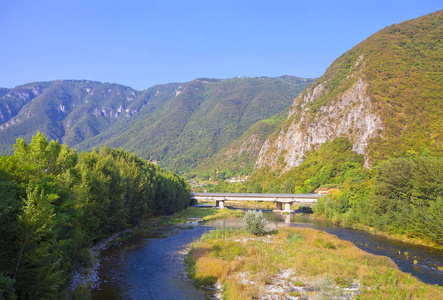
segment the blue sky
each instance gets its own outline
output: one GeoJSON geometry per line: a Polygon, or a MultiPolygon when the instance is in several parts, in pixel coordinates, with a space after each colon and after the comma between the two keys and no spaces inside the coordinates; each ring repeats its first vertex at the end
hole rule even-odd
{"type": "Polygon", "coordinates": [[[12,87],[30,82],[63,79],[84,79],[124,84],[136,89],[143,89],[158,84],[189,81],[199,77],[220,78],[292,75],[309,78],[319,77],[336,58],[357,44],[384,27],[433,12],[443,8],[442,0],[365,1],[355,0],[351,1],[245,0],[207,0],[203,1],[133,0],[118,1],[84,0],[0,0],[0,34],[2,42],[0,48],[0,87],[12,87]]]}

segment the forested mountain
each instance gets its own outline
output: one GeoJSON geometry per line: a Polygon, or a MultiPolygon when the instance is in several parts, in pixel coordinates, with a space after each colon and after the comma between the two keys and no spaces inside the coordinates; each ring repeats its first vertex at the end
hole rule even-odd
{"type": "Polygon", "coordinates": [[[283,124],[263,145],[257,164],[257,168],[269,167],[273,170],[281,169],[285,172],[301,164],[305,158],[308,151],[319,149],[320,145],[333,140],[338,137],[347,137],[352,143],[352,148],[356,153],[364,155],[366,168],[378,161],[393,156],[401,156],[407,153],[426,153],[439,156],[443,155],[443,96],[442,92],[443,80],[443,10],[417,19],[390,26],[376,33],[341,56],[327,69],[326,73],[297,98],[290,108],[287,120],[283,124]]]}
{"type": "Polygon", "coordinates": [[[330,188],[330,194],[320,199],[315,209],[316,213],[344,226],[361,228],[374,227],[382,232],[397,235],[404,239],[413,238],[424,244],[443,245],[443,104],[443,10],[425,16],[388,27],[378,32],[341,56],[329,67],[325,74],[302,93],[289,108],[288,116],[266,140],[260,150],[253,175],[245,184],[219,184],[213,191],[284,193],[309,193],[320,187],[330,188]]]}
{"type": "Polygon", "coordinates": [[[287,109],[282,112],[268,119],[259,121],[253,125],[240,137],[218,152],[214,155],[206,159],[202,162],[194,169],[194,173],[203,178],[229,178],[236,176],[248,175],[253,172],[258,155],[263,144],[270,134],[274,132],[286,118],[288,112],[287,109]]]}
{"type": "MultiPolygon", "coordinates": [[[[290,179],[278,179],[288,187],[303,186],[303,180],[309,179],[311,175],[306,174],[297,179],[301,175],[296,169],[312,153],[320,149],[321,144],[333,142],[335,138],[347,138],[350,142],[351,151],[363,156],[364,165],[366,169],[387,158],[393,156],[415,155],[424,153],[439,156],[443,156],[443,119],[441,115],[443,108],[442,93],[443,79],[442,10],[432,14],[413,20],[390,26],[376,33],[338,58],[327,70],[325,74],[317,80],[296,98],[288,110],[276,118],[281,120],[283,115],[287,116],[281,122],[267,122],[261,121],[251,128],[239,139],[199,165],[196,169],[197,174],[213,175],[216,170],[230,174],[250,174],[254,168],[262,173],[272,172],[271,178],[281,174],[290,179]]],[[[278,183],[273,189],[279,189],[278,183]]]]}
{"type": "Polygon", "coordinates": [[[4,88],[0,88],[0,97],[2,97],[7,94],[10,90],[11,89],[4,88]]]}
{"type": "Polygon", "coordinates": [[[225,80],[209,79],[199,79],[186,83],[174,83],[155,86],[145,90],[137,91],[123,85],[85,81],[77,81],[65,80],[27,84],[10,90],[0,89],[0,150],[11,152],[13,143],[17,137],[22,137],[28,142],[38,129],[50,139],[56,139],[80,150],[90,150],[95,147],[106,144],[115,147],[121,147],[148,159],[155,160],[168,169],[180,172],[189,171],[207,157],[213,155],[239,137],[252,125],[261,120],[269,118],[287,108],[293,100],[312,80],[288,76],[276,78],[263,77],[257,78],[238,78],[225,80]]]}
{"type": "Polygon", "coordinates": [[[154,98],[151,90],[137,91],[121,85],[87,81],[58,80],[60,81],[32,83],[16,87],[10,91],[0,99],[0,146],[2,150],[12,151],[12,146],[16,138],[22,137],[28,142],[38,130],[42,132],[50,139],[57,139],[69,146],[73,146],[111,128],[117,122],[129,118],[140,111],[143,107],[147,106],[154,109],[172,95],[179,84],[164,85],[157,88],[158,94],[154,98]]]}

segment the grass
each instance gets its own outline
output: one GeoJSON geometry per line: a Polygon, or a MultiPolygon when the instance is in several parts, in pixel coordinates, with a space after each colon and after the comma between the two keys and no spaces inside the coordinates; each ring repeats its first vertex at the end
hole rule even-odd
{"type": "MultiPolygon", "coordinates": [[[[434,241],[420,237],[411,236],[406,234],[401,234],[389,233],[370,226],[359,223],[354,223],[351,228],[365,231],[375,235],[387,237],[391,239],[395,239],[404,242],[431,247],[437,249],[443,249],[443,245],[439,244],[434,241]]],[[[316,218],[321,219],[326,219],[322,216],[316,216],[316,218]]]]}
{"type": "Polygon", "coordinates": [[[228,218],[243,217],[244,213],[245,212],[240,210],[236,210],[225,208],[223,209],[212,209],[216,211],[216,213],[214,214],[208,215],[202,218],[201,221],[204,222],[217,219],[228,218]]]}
{"type": "Polygon", "coordinates": [[[239,210],[234,210],[226,208],[224,209],[219,209],[200,207],[188,207],[188,208],[174,214],[170,216],[165,216],[161,217],[163,225],[176,224],[186,223],[190,220],[198,220],[200,223],[216,219],[228,218],[239,217],[243,216],[244,212],[239,210]]]}
{"type": "Polygon", "coordinates": [[[207,285],[219,282],[223,287],[223,299],[250,299],[269,294],[273,287],[280,287],[280,292],[276,291],[278,300],[288,295],[298,295],[302,298],[314,298],[325,299],[343,296],[350,293],[357,299],[443,299],[443,288],[425,284],[409,274],[401,272],[389,258],[370,254],[359,249],[349,242],[341,240],[334,236],[320,231],[306,228],[284,228],[265,236],[257,237],[242,230],[226,229],[217,229],[203,235],[200,240],[194,242],[185,262],[188,266],[188,275],[198,285],[207,285]],[[345,291],[351,287],[355,292],[345,291]],[[281,288],[286,290],[281,293],[281,288]]]}

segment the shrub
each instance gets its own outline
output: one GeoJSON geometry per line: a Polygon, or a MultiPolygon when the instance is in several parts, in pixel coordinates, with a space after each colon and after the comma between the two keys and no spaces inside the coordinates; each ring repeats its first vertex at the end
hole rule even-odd
{"type": "Polygon", "coordinates": [[[267,221],[263,215],[264,214],[260,211],[252,210],[248,210],[244,216],[244,220],[246,224],[246,230],[251,233],[257,235],[264,235],[266,232],[265,228],[267,223],[267,221]]]}
{"type": "Polygon", "coordinates": [[[88,299],[92,298],[90,297],[88,288],[84,285],[83,284],[79,284],[76,289],[75,289],[73,294],[72,299],[76,300],[80,300],[88,299]]]}
{"type": "Polygon", "coordinates": [[[198,201],[195,199],[193,197],[190,201],[189,206],[193,206],[198,204],[198,201]]]}
{"type": "Polygon", "coordinates": [[[294,233],[292,234],[287,237],[287,240],[288,244],[292,244],[301,242],[302,240],[303,242],[303,238],[300,234],[296,233],[294,233]]]}
{"type": "Polygon", "coordinates": [[[329,241],[325,243],[323,247],[327,249],[334,249],[335,251],[336,247],[336,246],[330,242],[329,241]]]}
{"type": "Polygon", "coordinates": [[[349,209],[348,211],[343,214],[342,215],[342,221],[340,225],[347,228],[352,228],[352,225],[358,222],[357,219],[358,217],[354,209],[349,209]]]}

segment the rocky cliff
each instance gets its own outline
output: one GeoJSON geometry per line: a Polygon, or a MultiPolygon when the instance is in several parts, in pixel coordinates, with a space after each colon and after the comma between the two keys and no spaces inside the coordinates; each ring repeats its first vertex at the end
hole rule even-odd
{"type": "Polygon", "coordinates": [[[365,63],[362,55],[354,66],[351,74],[346,80],[354,80],[351,86],[338,96],[321,107],[315,112],[312,105],[328,92],[327,87],[329,82],[325,81],[310,88],[296,99],[291,107],[286,124],[280,131],[276,139],[267,139],[260,151],[256,166],[260,168],[267,165],[273,169],[281,167],[277,159],[282,155],[284,159],[284,172],[301,164],[304,159],[306,151],[317,149],[322,144],[338,137],[347,137],[353,144],[353,150],[359,154],[364,154],[367,159],[365,163],[369,167],[369,162],[367,154],[367,146],[370,139],[376,136],[380,136],[383,128],[382,122],[367,92],[368,85],[361,72],[361,67],[365,63]]]}
{"type": "Polygon", "coordinates": [[[331,141],[338,137],[348,138],[352,142],[354,152],[365,155],[365,167],[370,167],[374,160],[386,157],[426,152],[436,155],[442,154],[443,121],[437,111],[443,111],[441,88],[443,84],[441,74],[443,67],[442,62],[443,10],[423,17],[388,27],[375,34],[337,59],[324,75],[300,95],[290,107],[288,117],[279,130],[273,133],[265,142],[260,151],[256,164],[257,169],[269,166],[271,170],[280,170],[284,172],[298,166],[303,162],[306,152],[318,149],[321,144],[331,141]]]}

